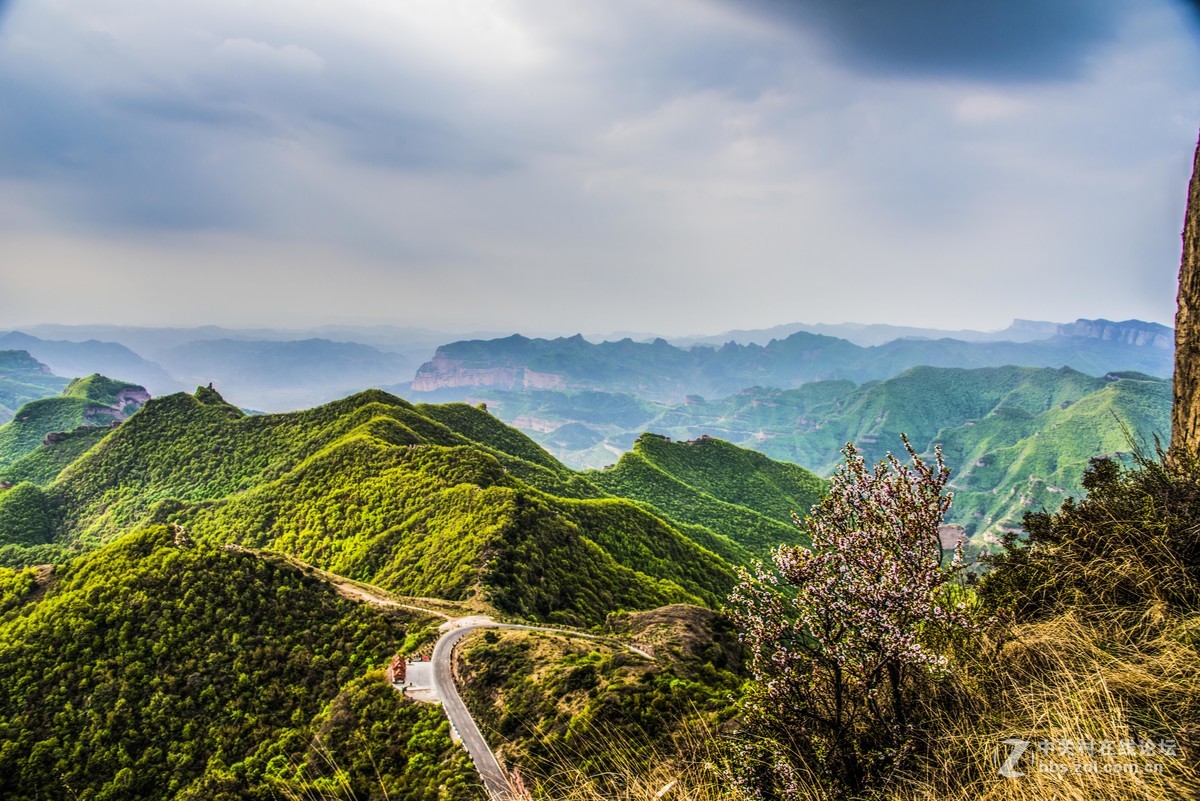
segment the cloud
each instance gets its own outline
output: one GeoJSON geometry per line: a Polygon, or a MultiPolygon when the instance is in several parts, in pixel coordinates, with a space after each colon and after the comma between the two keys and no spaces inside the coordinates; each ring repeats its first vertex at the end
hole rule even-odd
{"type": "Polygon", "coordinates": [[[1070,79],[1080,75],[1094,49],[1113,40],[1127,13],[1117,0],[1004,0],[1000,2],[951,2],[932,0],[739,0],[738,5],[804,32],[815,32],[840,59],[853,69],[896,76],[932,76],[1004,82],[1020,82],[1070,79]]]}
{"type": "MultiPolygon", "coordinates": [[[[183,0],[161,7],[129,0],[62,0],[15,5],[0,35],[0,245],[20,240],[21,259],[43,259],[62,273],[95,268],[139,286],[128,302],[148,315],[168,301],[175,316],[202,323],[229,285],[239,294],[223,321],[259,313],[279,324],[362,314],[443,325],[456,316],[498,328],[714,330],[804,319],[865,318],[900,322],[935,298],[946,325],[1003,325],[1006,316],[1166,316],[1177,259],[1179,212],[1171,180],[1190,157],[1200,99],[1200,64],[1194,42],[1180,35],[1180,6],[1161,1],[1119,12],[1106,4],[892,3],[866,21],[849,15],[850,4],[743,5],[717,0],[612,0],[564,4],[524,0],[350,0],[336,5],[316,0],[183,0]],[[992,32],[968,49],[954,38],[985,21],[992,32]],[[170,293],[210,274],[216,289],[170,293]],[[1077,10],[1076,20],[1042,6],[1077,10]],[[983,9],[972,23],[962,7],[983,9]]],[[[47,281],[20,291],[48,303],[64,282],[47,281]]],[[[92,301],[82,294],[63,308],[82,315],[92,301]]]]}
{"type": "Polygon", "coordinates": [[[324,69],[324,59],[308,48],[292,44],[275,46],[249,38],[235,38],[223,40],[214,50],[214,56],[219,60],[228,60],[240,71],[247,68],[310,75],[319,75],[324,69]]]}

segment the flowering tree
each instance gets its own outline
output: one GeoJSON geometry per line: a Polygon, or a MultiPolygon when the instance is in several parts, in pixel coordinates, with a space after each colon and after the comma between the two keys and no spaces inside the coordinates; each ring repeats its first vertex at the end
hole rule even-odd
{"type": "Polygon", "coordinates": [[[894,762],[913,742],[912,700],[921,678],[946,670],[945,647],[953,632],[971,627],[961,603],[952,603],[953,591],[946,582],[961,567],[962,551],[956,546],[950,565],[944,565],[939,528],[953,497],[944,489],[950,475],[937,449],[934,465],[923,461],[904,438],[910,465],[890,455],[871,470],[852,444],[844,448],[845,462],[833,475],[828,493],[806,520],[794,519],[811,537],[811,547],[781,545],[774,553],[774,572],[759,565],[753,576],[746,570],[729,599],[742,641],[749,646],[759,691],[750,712],[752,770],[740,779],[760,797],[796,797],[805,773],[827,785],[858,791],[877,769],[894,762]]]}

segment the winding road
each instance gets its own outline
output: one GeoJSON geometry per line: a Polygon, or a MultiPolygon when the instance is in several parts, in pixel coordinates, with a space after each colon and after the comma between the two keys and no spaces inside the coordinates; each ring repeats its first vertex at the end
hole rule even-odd
{"type": "Polygon", "coordinates": [[[488,797],[494,801],[509,801],[516,798],[505,774],[458,693],[452,674],[452,661],[453,649],[464,636],[479,628],[494,628],[502,626],[490,620],[471,623],[448,631],[437,642],[432,656],[434,689],[451,724],[461,739],[483,781],[488,797]]]}
{"type": "MultiPolygon", "coordinates": [[[[519,798],[457,691],[452,671],[453,650],[460,640],[468,634],[480,628],[498,628],[544,632],[589,639],[603,639],[595,635],[569,630],[525,625],[500,623],[486,617],[478,616],[448,621],[443,627],[446,631],[436,643],[432,657],[434,689],[452,726],[458,734],[482,779],[490,801],[513,801],[519,798]]],[[[644,658],[654,659],[649,653],[627,644],[626,649],[644,658]]]]}
{"type": "MultiPolygon", "coordinates": [[[[614,643],[611,638],[574,630],[498,622],[484,615],[475,615],[453,618],[445,612],[426,607],[402,603],[391,599],[385,591],[313,567],[293,558],[283,557],[292,563],[311,570],[334,587],[344,597],[376,605],[409,609],[445,619],[440,628],[444,633],[437,641],[431,658],[433,694],[441,703],[451,725],[461,740],[482,779],[489,801],[519,801],[522,797],[512,786],[476,723],[459,695],[452,672],[453,651],[460,640],[477,629],[483,628],[534,631],[614,643]]],[[[622,647],[643,658],[653,660],[653,655],[632,645],[621,643],[622,647]]],[[[251,550],[235,545],[225,546],[232,550],[251,550]]]]}

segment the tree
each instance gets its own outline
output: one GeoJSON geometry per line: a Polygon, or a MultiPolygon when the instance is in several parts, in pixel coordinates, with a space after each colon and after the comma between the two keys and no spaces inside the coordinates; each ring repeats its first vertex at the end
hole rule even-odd
{"type": "Polygon", "coordinates": [[[851,443],[843,451],[846,460],[833,475],[828,493],[805,520],[794,521],[811,535],[811,547],[782,545],[773,552],[775,571],[759,565],[754,575],[744,570],[730,600],[741,639],[750,649],[758,690],[751,703],[740,784],[759,798],[792,798],[816,784],[836,795],[859,791],[918,744],[919,721],[914,718],[914,700],[923,680],[947,671],[946,647],[956,632],[971,629],[961,589],[949,581],[961,567],[962,553],[956,545],[950,565],[944,567],[939,528],[953,497],[944,489],[950,476],[938,449],[934,464],[925,463],[904,439],[912,464],[904,464],[890,454],[871,470],[851,443]]]}

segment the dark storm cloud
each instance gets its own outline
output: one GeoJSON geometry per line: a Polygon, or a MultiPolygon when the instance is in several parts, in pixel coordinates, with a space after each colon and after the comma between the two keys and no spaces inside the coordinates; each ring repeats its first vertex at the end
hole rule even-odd
{"type": "Polygon", "coordinates": [[[1197,33],[1200,34],[1200,0],[1184,0],[1184,5],[1192,10],[1191,19],[1196,28],[1197,33]]]}
{"type": "Polygon", "coordinates": [[[1007,82],[1023,82],[1073,78],[1082,70],[1089,52],[1114,38],[1129,7],[1111,0],[864,0],[740,0],[735,4],[806,31],[817,33],[844,63],[857,70],[915,76],[937,76],[1007,82]]]}

